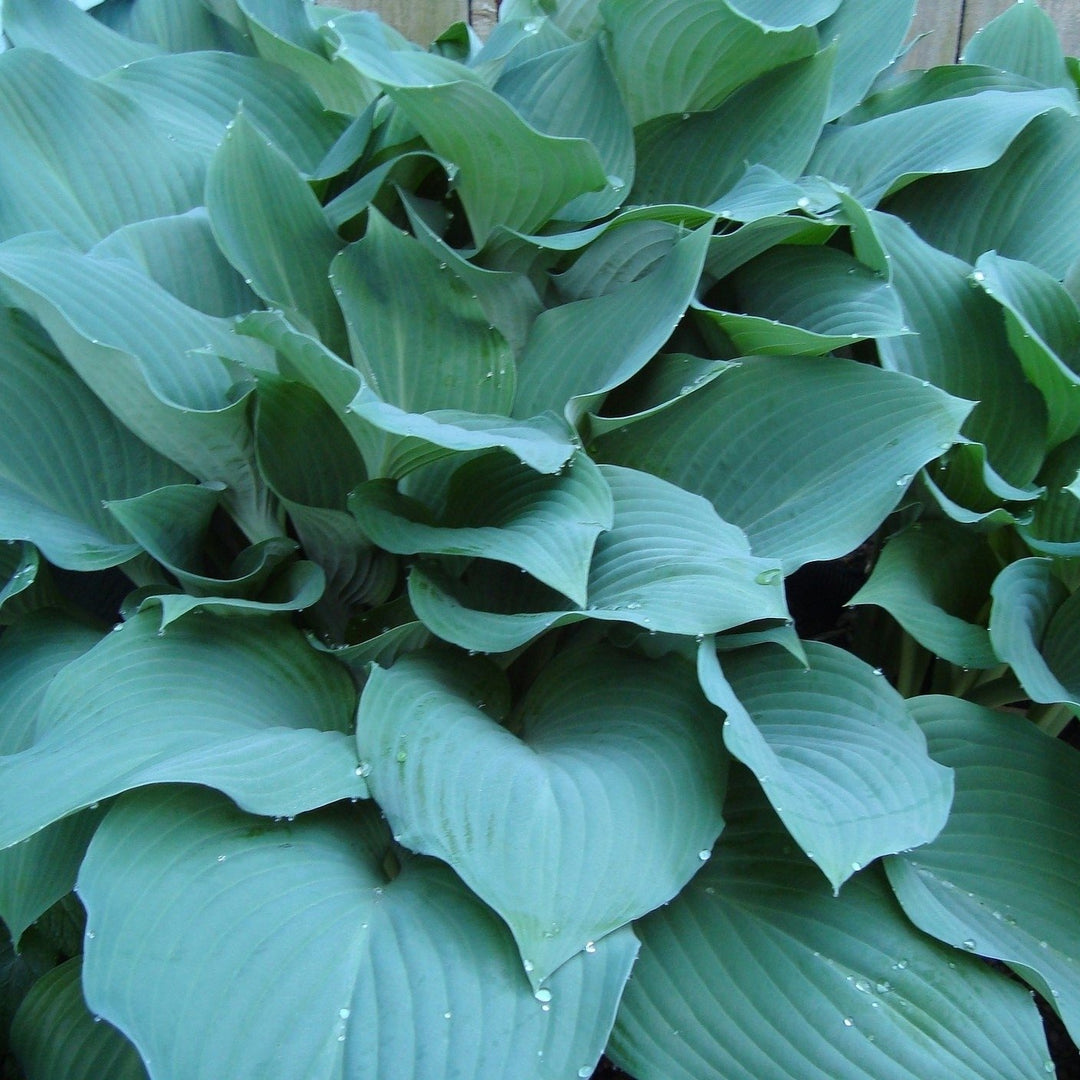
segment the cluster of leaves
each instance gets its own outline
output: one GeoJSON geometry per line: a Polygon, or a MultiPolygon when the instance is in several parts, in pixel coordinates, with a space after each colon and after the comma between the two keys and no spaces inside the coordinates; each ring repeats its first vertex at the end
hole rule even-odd
{"type": "Polygon", "coordinates": [[[4,0],[0,87],[0,697],[0,1017],[29,1080],[587,1078],[604,1052],[639,1080],[1015,1080],[1054,1072],[1031,989],[1080,1037],[1080,802],[1076,751],[1059,737],[1080,702],[1080,109],[1076,67],[1036,4],[1018,4],[976,37],[962,65],[896,76],[915,0],[508,0],[487,43],[456,25],[425,52],[368,15],[282,0],[4,0]],[[790,619],[784,581],[803,566],[854,556],[873,565],[840,637],[801,641],[790,619]]]}

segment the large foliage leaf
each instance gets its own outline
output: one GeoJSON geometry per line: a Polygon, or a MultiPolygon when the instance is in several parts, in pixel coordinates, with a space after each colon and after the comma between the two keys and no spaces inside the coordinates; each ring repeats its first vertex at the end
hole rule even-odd
{"type": "Polygon", "coordinates": [[[83,256],[55,235],[33,234],[0,244],[0,285],[14,304],[35,315],[80,377],[120,421],[153,447],[202,481],[221,481],[230,488],[229,501],[244,527],[261,539],[277,530],[266,518],[265,493],[255,470],[244,393],[233,393],[238,376],[220,357],[229,356],[259,369],[270,362],[263,348],[236,336],[230,323],[188,307],[126,261],[83,256]],[[112,297],[109,306],[99,303],[102,293],[112,297]]]}
{"type": "Polygon", "coordinates": [[[639,1080],[917,1080],[939,1074],[971,1080],[1008,1080],[1052,1070],[1037,1010],[1021,988],[971,957],[944,947],[917,931],[902,913],[877,867],[858,874],[835,899],[814,865],[792,845],[781,823],[764,808],[751,776],[733,768],[728,827],[712,859],[675,901],[636,924],[643,948],[622,1002],[609,1053],[639,1080]]]}
{"type": "Polygon", "coordinates": [[[732,289],[739,311],[724,312],[697,305],[701,317],[720,326],[743,355],[820,355],[867,338],[885,339],[908,333],[899,299],[891,284],[868,266],[833,248],[781,245],[771,248],[736,270],[724,287],[732,289]]]}
{"type": "Polygon", "coordinates": [[[1003,155],[1013,140],[1032,119],[1058,108],[1075,115],[1077,111],[1076,95],[1063,90],[1035,90],[1010,93],[992,90],[975,95],[935,101],[855,124],[833,126],[825,131],[807,169],[846,186],[853,195],[870,206],[916,179],[932,174],[953,173],[990,166],[1003,155]]]}
{"type": "Polygon", "coordinates": [[[382,548],[399,554],[430,553],[471,556],[510,562],[580,604],[586,603],[588,571],[597,535],[612,526],[612,495],[602,473],[583,453],[572,458],[565,473],[553,476],[535,473],[504,455],[487,455],[463,465],[451,478],[445,515],[439,521],[423,504],[395,492],[392,482],[376,481],[358,488],[350,500],[350,508],[366,534],[382,548]]]}
{"type": "Polygon", "coordinates": [[[371,769],[368,782],[402,844],[446,860],[510,925],[532,984],[540,987],[556,968],[603,936],[672,898],[707,857],[721,829],[726,763],[711,708],[693,683],[691,669],[679,658],[646,662],[604,646],[565,653],[548,666],[510,716],[516,735],[498,723],[508,697],[498,669],[430,654],[403,658],[388,670],[374,669],[363,692],[357,723],[358,752],[371,769]]]}
{"type": "Polygon", "coordinates": [[[756,555],[779,560],[790,571],[811,560],[840,557],[862,542],[896,505],[918,469],[949,446],[970,406],[916,380],[838,359],[744,358],[740,367],[653,417],[599,439],[600,457],[654,473],[708,498],[723,518],[743,528],[756,555]],[[843,415],[837,413],[836,402],[845,402],[843,415]]]}
{"type": "Polygon", "coordinates": [[[919,522],[888,540],[866,584],[851,598],[851,605],[874,604],[889,612],[912,637],[932,652],[963,668],[994,668],[999,662],[991,644],[988,629],[978,621],[999,565],[985,539],[945,521],[919,522]]]}
{"type": "MultiPolygon", "coordinates": [[[[5,630],[0,649],[0,756],[6,757],[20,753],[34,742],[36,713],[50,683],[61,669],[91,648],[101,636],[87,626],[51,612],[37,612],[5,630]]],[[[86,810],[54,824],[15,847],[0,850],[0,913],[13,941],[17,946],[24,931],[58,900],[70,892],[87,845],[101,814],[86,810]]]]}
{"type": "Polygon", "coordinates": [[[1010,349],[1000,314],[981,289],[972,288],[973,267],[929,245],[896,216],[874,213],[871,218],[874,234],[889,257],[893,283],[913,334],[881,340],[879,347],[882,365],[927,381],[947,392],[978,403],[963,427],[966,437],[984,444],[991,466],[1010,484],[1025,485],[1033,479],[1045,453],[1047,409],[1037,390],[1025,379],[1022,367],[1010,349]]]}
{"type": "Polygon", "coordinates": [[[183,303],[209,315],[226,318],[247,312],[258,306],[260,302],[239,272],[228,262],[215,241],[205,208],[200,207],[185,214],[134,222],[115,231],[90,250],[91,256],[113,259],[127,259],[183,303]]]}
{"type": "Polygon", "coordinates": [[[364,455],[369,476],[402,476],[424,464],[446,456],[448,452],[503,448],[538,472],[557,473],[575,452],[575,440],[567,424],[551,414],[518,421],[497,415],[468,412],[458,409],[438,409],[430,413],[411,413],[384,401],[367,386],[359,371],[336,356],[315,338],[292,327],[278,312],[256,313],[243,320],[238,329],[276,347],[283,373],[316,390],[332,407],[364,455]],[[399,436],[388,441],[383,434],[399,436]]]}
{"type": "Polygon", "coordinates": [[[81,75],[93,78],[119,67],[160,53],[159,47],[134,40],[107,27],[68,0],[4,0],[4,32],[14,45],[49,53],[81,75]]]}
{"type": "Polygon", "coordinates": [[[585,139],[548,136],[528,124],[506,101],[474,79],[461,66],[432,65],[438,58],[419,52],[404,50],[385,55],[385,44],[372,35],[369,20],[357,17],[335,19],[339,54],[368,77],[380,83],[434,151],[457,167],[455,183],[468,217],[476,244],[482,245],[496,224],[528,232],[546,221],[577,196],[609,186],[604,168],[596,149],[585,139]]]}
{"type": "Polygon", "coordinates": [[[538,1078],[557,1080],[591,1070],[602,1051],[637,945],[629,929],[610,936],[554,973],[542,999],[534,998],[507,928],[444,867],[431,860],[406,858],[398,874],[386,872],[391,847],[373,809],[332,810],[286,825],[251,818],[209,793],[183,789],[140,793],[126,798],[99,829],[80,877],[79,891],[89,913],[83,983],[90,1007],[120,1027],[135,1042],[152,1074],[165,1080],[285,1080],[372,1076],[394,1080],[506,1075],[525,1066],[538,1078]],[[144,899],[133,907],[127,898],[134,890],[144,899]],[[159,977],[164,963],[172,973],[167,983],[159,977]]]}
{"type": "Polygon", "coordinates": [[[965,49],[962,59],[964,63],[979,64],[1016,73],[1048,87],[1064,87],[1075,91],[1075,85],[1070,78],[1054,22],[1038,4],[1017,4],[1013,5],[976,33],[965,49]]]}
{"type": "Polygon", "coordinates": [[[104,500],[134,496],[161,485],[186,479],[188,474],[135,438],[98,400],[57,353],[52,343],[27,317],[0,308],[0,378],[5,388],[0,404],[0,532],[5,538],[31,540],[55,564],[73,569],[90,570],[123,563],[139,552],[138,546],[102,505],[104,500]]]}
{"type": "Polygon", "coordinates": [[[600,7],[609,36],[612,64],[635,125],[666,114],[714,109],[735,89],[764,73],[817,52],[818,36],[811,27],[802,25],[783,32],[771,31],[724,0],[682,0],[661,4],[640,0],[618,2],[602,0],[600,7]]]}
{"type": "Polygon", "coordinates": [[[296,312],[317,329],[324,343],[340,352],[346,351],[343,320],[328,279],[330,263],[343,245],[328,222],[314,194],[285,155],[268,144],[242,113],[228,128],[207,173],[206,204],[215,237],[223,252],[263,299],[289,313],[296,312]]]}
{"type": "Polygon", "coordinates": [[[82,963],[80,958],[73,958],[44,975],[36,982],[17,1013],[11,1031],[12,1046],[26,1076],[34,1080],[100,1080],[103,1076],[115,1080],[147,1080],[147,1071],[134,1048],[115,1028],[90,1014],[83,999],[81,980],[82,963]]]}
{"type": "Polygon", "coordinates": [[[550,309],[537,317],[520,362],[515,414],[527,417],[546,410],[564,411],[573,422],[611,390],[637,373],[661,348],[691,303],[701,271],[712,227],[705,226],[681,237],[647,274],[611,292],[550,309]],[[573,349],[574,363],[568,362],[573,349]]]}
{"type": "Polygon", "coordinates": [[[908,706],[926,734],[933,756],[956,771],[956,794],[952,813],[939,839],[923,849],[887,860],[888,875],[905,912],[918,926],[956,948],[1007,961],[1061,1015],[1074,1039],[1080,1034],[1080,981],[1076,968],[1080,944],[1075,918],[1075,899],[1080,883],[1080,817],[1075,779],[1079,761],[1077,751],[1043,733],[1025,719],[952,698],[934,696],[915,699],[908,706]]]}
{"type": "Polygon", "coordinates": [[[207,161],[219,145],[227,127],[242,108],[244,116],[291,159],[298,169],[314,173],[345,128],[345,117],[327,111],[311,88],[289,71],[267,61],[226,52],[214,51],[163,55],[113,72],[101,81],[132,99],[159,121],[169,138],[207,161]]]}
{"type": "Polygon", "coordinates": [[[333,262],[332,281],[348,324],[354,362],[364,375],[371,389],[388,403],[415,414],[440,409],[460,409],[480,413],[509,413],[515,378],[513,358],[504,338],[491,324],[471,286],[421,243],[403,234],[379,214],[371,212],[365,238],[344,250],[333,262]]]}
{"type": "Polygon", "coordinates": [[[203,172],[198,162],[180,146],[170,141],[148,112],[114,89],[80,76],[54,58],[33,49],[12,49],[0,55],[0,141],[6,149],[0,161],[0,238],[45,229],[58,231],[85,249],[125,223],[184,212],[201,203],[203,172]]]}
{"type": "Polygon", "coordinates": [[[818,26],[822,41],[836,41],[836,60],[827,119],[835,119],[857,104],[871,87],[878,74],[892,63],[900,51],[916,9],[916,0],[879,0],[870,6],[858,0],[842,0],[835,13],[818,26]]]}
{"type": "Polygon", "coordinates": [[[355,694],[348,673],[331,659],[310,649],[299,632],[274,619],[221,619],[209,616],[177,622],[162,636],[152,612],[136,616],[54,677],[38,709],[34,744],[0,761],[0,844],[6,847],[80,808],[133,787],[162,782],[186,782],[216,786],[252,812],[289,815],[336,800],[367,794],[348,737],[355,694]]]}
{"type": "Polygon", "coordinates": [[[744,532],[720,518],[707,501],[653,476],[623,467],[600,467],[614,498],[613,526],[598,537],[589,570],[586,606],[574,607],[552,590],[539,590],[515,572],[510,578],[488,573],[474,586],[469,580],[454,582],[416,567],[409,578],[409,594],[416,614],[438,636],[475,651],[500,652],[519,647],[548,629],[590,619],[627,622],[653,632],[697,635],[718,632],[758,619],[787,619],[780,571],[775,560],[752,556],[744,532]]]}
{"type": "Polygon", "coordinates": [[[1010,664],[1031,700],[1045,703],[1068,702],[1080,709],[1080,652],[1078,648],[1077,623],[1080,618],[1080,593],[1070,596],[1066,586],[1055,574],[1052,560],[1045,558],[1027,558],[1010,564],[998,576],[991,589],[993,603],[990,614],[990,637],[997,655],[1010,664]]]}
{"type": "Polygon", "coordinates": [[[607,185],[603,191],[581,195],[559,210],[559,216],[569,220],[591,221],[606,216],[622,204],[633,184],[635,172],[635,148],[629,117],[597,36],[581,43],[545,53],[511,67],[495,84],[494,91],[510,103],[529,124],[548,135],[587,139],[597,150],[607,175],[607,185]]]}
{"type": "Polygon", "coordinates": [[[637,178],[632,196],[639,202],[683,202],[706,207],[724,198],[751,162],[793,179],[802,174],[821,133],[830,91],[834,55],[827,51],[768,72],[736,92],[715,109],[680,115],[664,115],[639,126],[635,134],[638,159],[637,178]]]}
{"type": "Polygon", "coordinates": [[[1080,212],[1080,119],[1059,109],[1035,118],[1016,138],[996,164],[984,168],[920,180],[891,201],[888,209],[906,221],[931,244],[972,264],[989,249],[1009,258],[1030,261],[1061,281],[1076,257],[1070,226],[1080,212]]]}
{"type": "Polygon", "coordinates": [[[928,757],[924,737],[905,712],[902,700],[881,675],[847,652],[816,642],[804,642],[805,663],[778,648],[765,646],[724,655],[722,666],[710,641],[699,647],[698,676],[706,696],[727,714],[723,730],[725,746],[752,771],[790,833],[837,890],[857,871],[877,857],[917,846],[935,838],[946,821],[952,796],[951,775],[928,757]]]}
{"type": "Polygon", "coordinates": [[[1026,376],[1042,393],[1048,412],[1047,442],[1052,448],[1080,432],[1080,339],[1080,308],[1062,284],[1038,267],[988,252],[977,260],[974,277],[985,291],[1002,306],[1009,343],[1018,357],[1026,376]]]}

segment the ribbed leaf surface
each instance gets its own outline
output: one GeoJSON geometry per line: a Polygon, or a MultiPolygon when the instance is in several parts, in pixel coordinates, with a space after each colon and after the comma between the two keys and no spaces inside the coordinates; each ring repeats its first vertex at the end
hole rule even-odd
{"type": "Polygon", "coordinates": [[[346,1076],[391,1080],[513,1077],[524,1067],[539,1080],[561,1080],[593,1067],[602,1051],[638,944],[629,929],[611,936],[552,975],[544,1000],[535,999],[506,926],[447,870],[432,860],[408,859],[397,876],[387,880],[388,840],[373,808],[339,809],[279,825],[243,815],[221,798],[192,789],[138,793],[125,799],[99,829],[80,877],[79,891],[89,913],[83,981],[90,1007],[120,1027],[138,1047],[155,1080],[338,1080],[346,1076]]]}
{"type": "Polygon", "coordinates": [[[373,792],[401,843],[446,861],[510,926],[531,982],[538,987],[570,959],[607,934],[672,898],[707,857],[721,829],[727,764],[713,710],[693,682],[692,669],[680,658],[646,661],[602,646],[564,653],[548,665],[512,715],[517,736],[497,722],[506,705],[507,690],[499,669],[435,654],[418,654],[400,659],[389,670],[373,669],[364,690],[357,719],[357,746],[373,792]]]}
{"type": "Polygon", "coordinates": [[[920,928],[959,949],[1005,960],[1059,1012],[1075,1040],[1080,1034],[1080,941],[1075,918],[1075,899],[1080,886],[1080,806],[1075,779],[1080,760],[1076,750],[1048,736],[1022,717],[986,709],[958,699],[934,696],[914,699],[908,707],[926,734],[933,756],[956,771],[956,795],[949,821],[939,838],[929,846],[886,861],[889,877],[905,912],[920,928]]]}

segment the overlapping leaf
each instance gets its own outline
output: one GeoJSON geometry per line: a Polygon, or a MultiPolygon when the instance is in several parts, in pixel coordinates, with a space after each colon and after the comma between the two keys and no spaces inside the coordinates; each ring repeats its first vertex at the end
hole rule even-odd
{"type": "Polygon", "coordinates": [[[976,33],[965,49],[962,59],[964,63],[979,64],[1016,73],[1047,87],[1064,87],[1075,91],[1075,86],[1069,75],[1055,26],[1049,15],[1037,4],[1018,4],[1013,5],[976,33]]]}
{"type": "Polygon", "coordinates": [[[332,1080],[343,1075],[447,1080],[458,1075],[501,1076],[527,1062],[532,1076],[554,1080],[592,1069],[603,1048],[637,945],[629,929],[608,937],[555,972],[541,1001],[534,997],[507,928],[444,867],[431,860],[407,859],[395,877],[385,869],[391,846],[373,809],[336,810],[278,825],[241,814],[224,800],[195,790],[141,792],[124,800],[99,829],[80,877],[79,891],[89,913],[83,978],[88,1004],[131,1037],[154,1076],[169,1080],[295,1080],[332,1080]],[[159,973],[180,952],[189,958],[165,984],[159,973]],[[126,898],[133,890],[145,900],[134,907],[126,898]],[[391,995],[410,1007],[386,1008],[391,995]]]}
{"type": "Polygon", "coordinates": [[[639,126],[635,132],[638,166],[633,195],[636,202],[683,202],[707,207],[725,196],[751,162],[793,180],[802,173],[821,134],[831,82],[834,54],[826,51],[766,73],[739,90],[715,109],[659,117],[639,126]]]}
{"type": "Polygon", "coordinates": [[[887,860],[888,876],[908,917],[922,929],[958,949],[1005,960],[1042,995],[1061,1016],[1075,1040],[1080,1032],[1080,982],[1076,968],[1080,946],[1074,915],[1080,872],[1076,777],[1078,751],[1046,735],[1025,719],[949,697],[916,698],[908,706],[927,736],[933,756],[956,771],[956,797],[949,821],[938,840],[923,849],[887,860]]]}
{"type": "Polygon", "coordinates": [[[608,392],[635,375],[663,346],[693,298],[707,249],[711,227],[705,225],[677,240],[666,257],[655,264],[645,276],[610,293],[549,309],[536,319],[519,366],[515,414],[528,417],[547,410],[564,411],[573,422],[608,392]],[[571,349],[578,359],[574,364],[566,363],[571,349]]]}
{"type": "Polygon", "coordinates": [[[739,268],[729,280],[742,312],[716,311],[698,304],[701,317],[717,324],[745,355],[822,355],[858,340],[891,338],[908,333],[899,298],[889,282],[854,258],[829,247],[776,246],[739,268]]]}
{"type": "Polygon", "coordinates": [[[899,219],[892,215],[874,214],[870,217],[876,237],[890,258],[893,285],[900,298],[912,335],[885,339],[878,343],[882,366],[925,380],[953,395],[977,402],[963,428],[966,436],[985,445],[991,467],[1009,483],[1023,487],[1033,479],[1041,463],[1046,447],[1047,408],[1037,390],[1025,379],[1023,369],[1009,347],[1000,313],[970,278],[974,271],[969,265],[929,245],[899,219]]]}
{"type": "MultiPolygon", "coordinates": [[[[53,613],[41,612],[23,619],[18,625],[5,630],[0,651],[0,758],[18,754],[34,743],[37,711],[50,683],[57,673],[92,647],[101,635],[88,627],[53,613]]],[[[16,847],[0,850],[0,914],[16,946],[25,930],[54,903],[73,889],[78,866],[101,815],[90,810],[75,814],[44,829],[16,847]]]]}
{"type": "Polygon", "coordinates": [[[643,469],[708,498],[723,518],[743,528],[756,555],[777,560],[790,570],[814,559],[836,558],[852,550],[874,530],[898,502],[918,469],[952,443],[970,405],[916,380],[838,359],[744,358],[739,367],[657,415],[599,440],[600,457],[643,469]]]}
{"type": "Polygon", "coordinates": [[[138,1054],[128,1041],[110,1025],[91,1015],[84,1002],[81,983],[82,960],[76,957],[55,968],[37,981],[21,1006],[12,1026],[11,1036],[12,1046],[26,1075],[38,1080],[98,1080],[106,1075],[112,1080],[147,1080],[148,1075],[138,1054]]]}
{"type": "Polygon", "coordinates": [[[547,667],[511,716],[517,736],[497,722],[505,708],[506,686],[496,668],[430,653],[403,658],[387,671],[374,669],[363,692],[357,722],[357,744],[362,760],[370,766],[369,784],[402,844],[445,860],[510,926],[533,986],[540,986],[565,962],[603,936],[672,898],[707,857],[720,831],[726,764],[714,715],[693,682],[691,668],[677,657],[647,662],[604,646],[564,653],[547,667]]]}
{"type": "Polygon", "coordinates": [[[261,346],[236,336],[229,323],[190,308],[126,261],[83,256],[55,235],[35,234],[0,244],[0,288],[44,326],[70,365],[119,420],[154,448],[203,481],[221,481],[230,487],[229,501],[243,527],[258,540],[277,531],[266,519],[265,493],[255,472],[244,393],[232,393],[237,378],[218,354],[261,368],[272,362],[261,346]],[[108,306],[99,302],[103,292],[113,298],[108,306]]]}
{"type": "Polygon", "coordinates": [[[1027,558],[1010,564],[998,576],[991,589],[990,636],[996,653],[1012,667],[1029,697],[1042,703],[1067,702],[1080,709],[1080,637],[1076,634],[1080,613],[1080,593],[1070,594],[1063,582],[1054,573],[1053,561],[1048,558],[1027,558]]]}
{"type": "Polygon", "coordinates": [[[551,476],[533,472],[504,455],[486,455],[462,466],[452,477],[447,498],[447,512],[440,522],[421,503],[398,494],[390,482],[376,481],[358,488],[348,503],[363,530],[381,548],[401,554],[428,553],[471,556],[510,562],[580,604],[585,604],[590,561],[597,536],[612,525],[612,494],[601,472],[583,453],[572,458],[565,473],[551,476]]]}
{"type": "Polygon", "coordinates": [[[0,118],[0,141],[6,149],[0,160],[0,238],[38,230],[56,230],[85,249],[124,224],[149,218],[185,212],[202,202],[203,171],[198,161],[167,137],[148,112],[114,89],[80,76],[54,58],[33,49],[13,49],[0,54],[0,99],[5,103],[0,118]]]}
{"type": "Polygon", "coordinates": [[[623,621],[657,632],[693,635],[718,632],[758,619],[787,619],[780,571],[775,560],[753,557],[743,531],[721,519],[705,500],[644,472],[603,465],[600,470],[615,500],[613,526],[598,537],[588,575],[586,604],[576,608],[550,590],[540,590],[516,572],[510,579],[488,572],[472,582],[453,582],[417,567],[409,578],[409,595],[418,617],[437,635],[468,649],[498,653],[516,648],[549,629],[587,619],[623,621]]]}
{"type": "Polygon", "coordinates": [[[1006,257],[1031,262],[1061,281],[1076,257],[1070,226],[1080,212],[1080,119],[1057,109],[1034,119],[1016,138],[1002,157],[988,168],[924,179],[892,200],[888,209],[912,225],[918,234],[931,244],[970,263],[990,249],[1006,257]]]}
{"type": "Polygon", "coordinates": [[[877,857],[917,846],[935,838],[946,821],[952,796],[952,776],[928,757],[924,737],[905,712],[902,699],[878,673],[850,654],[829,645],[805,641],[805,664],[778,648],[762,647],[725,654],[721,667],[711,640],[699,646],[698,676],[706,696],[727,714],[723,730],[725,744],[734,756],[750,768],[789,832],[837,891],[857,871],[877,857]]]}
{"type": "Polygon", "coordinates": [[[188,474],[140,441],[110,413],[61,359],[46,336],[30,320],[10,310],[0,309],[0,374],[6,392],[0,398],[0,532],[5,538],[30,540],[58,566],[90,570],[123,563],[138,553],[139,547],[102,505],[103,500],[131,497],[165,484],[185,481],[188,474]]]}
{"type": "Polygon", "coordinates": [[[156,617],[148,611],[133,618],[76,661],[68,664],[52,681],[39,706],[36,737],[31,747],[0,760],[0,844],[6,847],[74,811],[132,787],[164,782],[199,783],[219,788],[253,812],[286,815],[366,793],[349,742],[354,693],[347,671],[328,658],[309,649],[301,633],[274,619],[220,619],[209,616],[177,622],[160,636],[156,617]]]}
{"type": "Polygon", "coordinates": [[[1077,113],[1076,94],[1063,90],[1043,89],[1010,93],[992,90],[969,96],[936,101],[848,126],[834,126],[825,131],[807,169],[847,187],[855,197],[871,206],[917,178],[932,174],[955,173],[990,166],[1004,154],[1012,141],[1032,119],[1059,108],[1073,115],[1077,113]]]}
{"type": "Polygon", "coordinates": [[[207,173],[206,203],[215,239],[228,259],[260,295],[272,305],[283,307],[287,313],[296,312],[317,329],[324,343],[342,354],[346,350],[343,320],[328,279],[330,264],[343,244],[329,224],[316,197],[285,155],[268,144],[242,113],[229,126],[207,173]]]}
{"type": "Polygon", "coordinates": [[[810,26],[802,25],[787,31],[771,31],[724,0],[679,0],[658,5],[645,0],[602,0],[600,8],[609,36],[612,64],[635,125],[665,114],[714,109],[735,89],[764,73],[813,54],[818,48],[818,35],[810,26]]]}
{"type": "Polygon", "coordinates": [[[609,1053],[638,1080],[889,1080],[917,1080],[940,1073],[969,1080],[1011,1080],[1052,1070],[1037,1010],[1021,988],[968,955],[943,947],[911,927],[876,867],[858,874],[835,899],[813,864],[791,844],[780,822],[766,810],[749,777],[733,768],[728,827],[712,859],[675,901],[636,924],[643,948],[621,1006],[609,1053]]]}
{"type": "Polygon", "coordinates": [[[850,600],[851,605],[874,604],[888,611],[911,636],[930,651],[963,668],[991,668],[999,664],[987,628],[978,621],[999,565],[985,539],[945,521],[919,522],[888,540],[866,584],[850,600]]]}

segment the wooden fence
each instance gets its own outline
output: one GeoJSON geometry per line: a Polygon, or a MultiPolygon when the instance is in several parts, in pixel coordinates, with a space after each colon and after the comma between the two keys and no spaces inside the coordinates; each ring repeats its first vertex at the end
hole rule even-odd
{"type": "MultiPolygon", "coordinates": [[[[977,29],[1010,6],[1014,0],[920,0],[912,34],[925,35],[908,54],[908,66],[925,67],[954,62],[977,29]]],[[[486,36],[496,20],[497,0],[325,0],[338,6],[378,11],[383,18],[415,41],[427,43],[453,22],[468,20],[481,36],[486,36]]],[[[1054,20],[1068,54],[1080,54],[1080,0],[1041,0],[1041,5],[1054,20]]]]}

